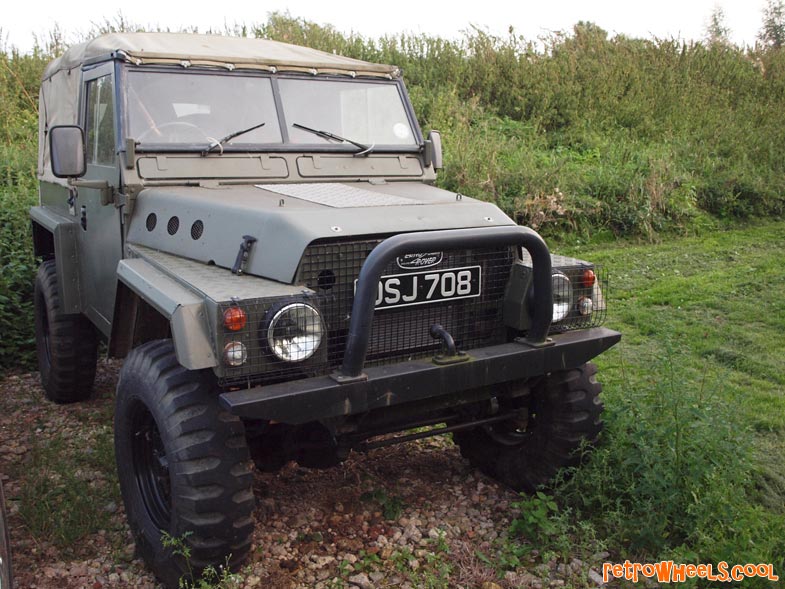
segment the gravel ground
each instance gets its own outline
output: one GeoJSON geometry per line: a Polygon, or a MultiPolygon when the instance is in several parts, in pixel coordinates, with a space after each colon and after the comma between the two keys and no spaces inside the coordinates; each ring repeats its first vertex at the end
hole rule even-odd
{"type": "MultiPolygon", "coordinates": [[[[608,555],[599,555],[589,565],[576,559],[566,563],[538,562],[536,550],[531,563],[500,577],[481,555],[494,562],[512,518],[517,495],[470,468],[449,440],[439,437],[356,455],[338,467],[322,471],[301,468],[292,463],[276,474],[256,474],[257,522],[252,553],[238,587],[346,589],[440,587],[488,589],[596,586],[596,565],[608,555]]],[[[156,582],[136,556],[109,459],[91,461],[92,450],[109,444],[114,390],[119,362],[100,362],[94,401],[70,406],[54,406],[44,399],[37,373],[12,375],[0,378],[0,466],[8,504],[17,589],[137,588],[154,589],[156,582]],[[58,505],[56,494],[51,505],[44,501],[36,507],[41,521],[31,519],[29,498],[32,484],[55,485],[62,479],[62,466],[73,471],[90,510],[100,510],[97,524],[88,525],[85,534],[66,545],[47,531],[47,524],[72,516],[70,504],[58,505]],[[39,472],[41,452],[62,461],[61,470],[39,472]],[[86,454],[86,460],[72,462],[72,457],[86,454]]]]}

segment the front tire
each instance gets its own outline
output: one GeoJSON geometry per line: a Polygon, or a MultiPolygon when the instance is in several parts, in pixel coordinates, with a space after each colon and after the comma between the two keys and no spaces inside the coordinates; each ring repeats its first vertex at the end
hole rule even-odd
{"type": "Polygon", "coordinates": [[[115,450],[120,484],[128,521],[139,553],[158,578],[173,589],[192,572],[197,574],[208,565],[224,565],[227,558],[232,569],[242,563],[249,551],[254,524],[253,518],[254,500],[249,455],[242,421],[223,410],[218,403],[218,390],[209,371],[188,371],[179,364],[170,339],[145,343],[131,352],[122,367],[118,384],[115,414],[115,450]],[[184,542],[190,551],[189,562],[165,546],[161,539],[164,532],[184,542]]]}
{"type": "Polygon", "coordinates": [[[528,420],[524,427],[516,423],[505,422],[454,434],[454,440],[459,446],[462,454],[473,466],[517,491],[533,492],[552,481],[562,468],[576,466],[580,461],[580,450],[583,445],[596,443],[602,429],[601,415],[603,406],[599,398],[602,388],[596,379],[597,367],[590,362],[573,369],[551,373],[533,387],[529,397],[528,420]]]}
{"type": "Polygon", "coordinates": [[[62,313],[55,260],[47,260],[40,265],[36,276],[34,293],[35,331],[39,370],[46,397],[51,401],[60,404],[82,401],[90,398],[95,378],[97,359],[97,339],[94,327],[83,315],[62,313]]]}

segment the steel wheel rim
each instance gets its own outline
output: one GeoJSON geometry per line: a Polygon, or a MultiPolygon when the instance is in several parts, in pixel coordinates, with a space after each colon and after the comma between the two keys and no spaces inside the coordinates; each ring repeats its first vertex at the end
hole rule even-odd
{"type": "Polygon", "coordinates": [[[132,413],[132,457],[134,476],[145,508],[152,521],[157,528],[163,530],[168,529],[171,518],[171,484],[168,460],[158,427],[150,411],[142,403],[137,403],[132,413]]]}

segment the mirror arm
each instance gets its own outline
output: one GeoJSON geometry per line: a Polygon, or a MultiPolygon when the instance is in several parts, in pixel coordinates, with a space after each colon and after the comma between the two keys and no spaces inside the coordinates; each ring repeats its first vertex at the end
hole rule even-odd
{"type": "Polygon", "coordinates": [[[425,167],[431,166],[433,157],[433,145],[430,139],[426,139],[424,142],[424,161],[425,167]]]}
{"type": "Polygon", "coordinates": [[[91,180],[69,179],[68,182],[69,186],[80,188],[96,189],[101,191],[100,200],[102,206],[114,203],[113,190],[108,181],[104,180],[91,180]]]}
{"type": "Polygon", "coordinates": [[[442,169],[443,166],[442,157],[441,134],[437,131],[433,130],[428,135],[428,136],[424,142],[424,162],[426,167],[433,165],[434,170],[442,169]]]}

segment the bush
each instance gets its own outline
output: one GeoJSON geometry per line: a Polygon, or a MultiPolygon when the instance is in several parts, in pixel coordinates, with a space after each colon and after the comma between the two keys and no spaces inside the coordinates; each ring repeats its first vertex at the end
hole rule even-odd
{"type": "Polygon", "coordinates": [[[36,266],[32,253],[31,238],[27,213],[29,206],[34,203],[28,194],[18,194],[11,192],[0,190],[0,335],[0,367],[33,367],[34,353],[32,287],[36,266]]]}
{"type": "Polygon", "coordinates": [[[653,361],[652,372],[638,375],[607,405],[604,441],[585,465],[557,490],[556,496],[577,520],[590,522],[601,537],[624,558],[636,559],[645,556],[687,562],[773,562],[776,571],[785,566],[779,543],[785,532],[785,520],[775,511],[766,510],[759,502],[755,482],[759,477],[754,452],[753,432],[738,415],[739,408],[724,400],[730,396],[723,389],[724,374],[711,377],[696,372],[690,357],[667,349],[665,358],[653,361]]]}

